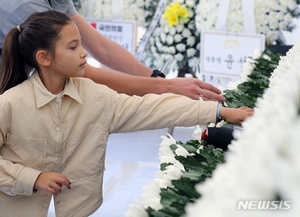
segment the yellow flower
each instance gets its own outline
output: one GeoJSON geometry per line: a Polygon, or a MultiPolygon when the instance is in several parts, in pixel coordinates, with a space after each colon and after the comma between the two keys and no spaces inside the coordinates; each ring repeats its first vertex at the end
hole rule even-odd
{"type": "Polygon", "coordinates": [[[164,11],[163,17],[167,18],[167,21],[171,27],[172,26],[175,25],[179,23],[183,24],[188,21],[189,21],[188,16],[188,10],[186,6],[183,6],[179,5],[179,2],[175,2],[177,3],[169,4],[170,5],[166,8],[165,9],[165,13],[164,11]]]}
{"type": "Polygon", "coordinates": [[[179,23],[178,16],[175,14],[169,14],[167,17],[167,21],[171,27],[172,26],[175,25],[179,23]]]}
{"type": "Polygon", "coordinates": [[[188,9],[186,7],[182,6],[180,7],[179,7],[177,12],[179,17],[187,18],[189,16],[188,11],[188,9]]]}

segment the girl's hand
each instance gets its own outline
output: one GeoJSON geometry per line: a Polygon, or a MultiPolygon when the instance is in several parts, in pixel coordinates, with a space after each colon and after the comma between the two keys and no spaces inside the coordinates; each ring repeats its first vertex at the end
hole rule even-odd
{"type": "Polygon", "coordinates": [[[56,195],[61,192],[61,188],[63,184],[64,185],[69,189],[71,189],[71,183],[67,177],[63,175],[58,173],[48,172],[44,172],[39,175],[34,185],[34,189],[38,190],[42,190],[51,193],[52,195],[56,195]]]}
{"type": "Polygon", "coordinates": [[[237,109],[231,108],[222,107],[220,113],[221,117],[222,117],[228,122],[234,124],[241,125],[241,124],[245,119],[253,114],[253,109],[252,109],[248,107],[241,107],[237,109]]]}

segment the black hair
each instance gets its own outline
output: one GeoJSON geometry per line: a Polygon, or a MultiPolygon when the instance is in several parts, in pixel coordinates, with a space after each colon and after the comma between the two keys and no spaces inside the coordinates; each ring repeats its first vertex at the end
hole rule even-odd
{"type": "Polygon", "coordinates": [[[60,36],[59,34],[63,26],[68,24],[73,21],[70,16],[64,13],[53,10],[33,13],[25,22],[9,31],[4,40],[2,51],[2,63],[0,75],[0,94],[13,87],[21,83],[27,79],[29,74],[33,69],[40,70],[36,59],[36,54],[39,50],[44,49],[54,54],[55,46],[56,42],[59,40],[60,36]]]}

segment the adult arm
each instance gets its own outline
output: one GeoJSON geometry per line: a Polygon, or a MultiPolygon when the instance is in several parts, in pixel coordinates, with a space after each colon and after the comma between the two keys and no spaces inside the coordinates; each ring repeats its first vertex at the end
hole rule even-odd
{"type": "Polygon", "coordinates": [[[93,57],[104,65],[114,70],[123,72],[128,74],[142,76],[150,77],[152,73],[151,69],[147,67],[139,61],[123,47],[106,37],[101,34],[90,25],[81,15],[77,13],[71,17],[75,22],[79,29],[81,35],[84,48],[88,51],[89,54],[93,56],[93,57]]]}
{"type": "Polygon", "coordinates": [[[113,41],[103,36],[90,25],[82,16],[77,13],[72,17],[79,29],[81,35],[84,48],[97,60],[113,70],[94,68],[96,67],[87,66],[85,70],[85,77],[91,78],[93,80],[98,83],[106,85],[120,93],[125,93],[131,95],[137,95],[141,96],[148,93],[154,93],[158,94],[167,93],[173,93],[186,96],[198,101],[200,94],[204,100],[225,101],[225,98],[219,95],[222,92],[213,86],[197,79],[191,78],[159,79],[149,78],[153,71],[144,65],[125,49],[113,41]],[[127,76],[118,72],[123,72],[128,74],[146,77],[144,79],[136,76],[127,76]]]}
{"type": "Polygon", "coordinates": [[[134,76],[126,74],[116,71],[108,69],[101,68],[96,68],[87,64],[85,70],[84,77],[91,78],[95,83],[103,84],[115,90],[120,93],[125,93],[129,95],[135,95],[142,96],[149,93],[161,94],[164,93],[172,93],[186,96],[193,99],[198,100],[201,94],[204,100],[213,100],[224,101],[223,97],[219,95],[219,90],[213,86],[209,84],[193,78],[185,78],[165,79],[146,77],[142,77],[134,76]]]}

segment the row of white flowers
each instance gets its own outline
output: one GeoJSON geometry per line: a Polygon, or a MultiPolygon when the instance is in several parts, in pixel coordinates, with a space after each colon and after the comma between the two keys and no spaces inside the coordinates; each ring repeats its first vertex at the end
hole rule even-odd
{"type": "MultiPolygon", "coordinates": [[[[256,33],[262,34],[266,34],[266,39],[273,41],[280,39],[280,35],[282,30],[291,30],[292,19],[297,8],[297,0],[254,0],[255,11],[255,15],[256,33]]],[[[202,30],[216,30],[216,25],[218,17],[219,7],[221,0],[201,0],[197,8],[196,22],[196,26],[199,32],[202,30]]],[[[230,2],[228,15],[226,25],[227,31],[232,32],[244,32],[244,25],[242,5],[242,0],[231,0],[230,2]]]]}
{"type": "Polygon", "coordinates": [[[187,207],[187,216],[191,217],[206,216],[212,216],[216,217],[223,216],[253,216],[257,217],[266,216],[300,216],[300,189],[299,185],[300,169],[300,148],[299,144],[300,138],[300,118],[299,114],[300,104],[300,74],[299,70],[300,64],[300,41],[298,41],[294,47],[289,51],[286,57],[282,58],[277,68],[274,72],[270,80],[270,88],[267,90],[262,98],[258,100],[254,115],[243,123],[244,132],[237,132],[235,136],[238,139],[230,145],[225,164],[219,166],[214,172],[212,178],[208,180],[203,184],[197,186],[197,190],[203,196],[196,203],[187,207]],[[273,201],[279,199],[283,201],[292,201],[292,209],[288,210],[239,210],[237,207],[239,201],[273,201]]]}
{"type": "MultiPolygon", "coordinates": [[[[112,0],[73,0],[73,1],[77,7],[78,12],[79,11],[83,16],[90,18],[109,19],[115,19],[113,10],[115,10],[114,5],[112,0]],[[80,5],[82,7],[78,8],[80,5]]],[[[122,7],[123,18],[126,20],[134,20],[136,21],[138,26],[144,26],[145,24],[145,16],[150,13],[146,12],[145,14],[145,7],[150,4],[151,0],[123,0],[118,2],[118,3],[122,4],[121,9],[122,7]]]]}
{"type": "MultiPolygon", "coordinates": [[[[122,0],[123,4],[123,13],[124,19],[129,20],[135,20],[137,21],[137,25],[144,25],[145,20],[144,9],[144,0],[122,0]]],[[[93,13],[93,17],[97,18],[108,19],[112,19],[113,15],[112,11],[113,11],[111,0],[96,0],[93,13]]]]}
{"type": "MultiPolygon", "coordinates": [[[[145,210],[150,207],[156,210],[162,209],[163,207],[160,202],[160,192],[162,188],[167,188],[173,186],[171,182],[173,180],[178,180],[182,175],[182,171],[185,170],[183,166],[179,161],[175,159],[175,155],[170,147],[172,144],[176,144],[176,140],[172,136],[168,134],[169,138],[162,135],[163,140],[161,144],[161,148],[159,150],[159,155],[160,163],[171,163],[172,165],[167,166],[165,171],[157,171],[155,180],[148,180],[148,185],[142,188],[144,192],[140,196],[141,200],[135,198],[135,204],[131,204],[127,213],[125,213],[125,217],[146,217],[148,216],[145,210]]],[[[185,157],[189,154],[187,150],[181,146],[177,144],[176,155],[185,157]]]]}

